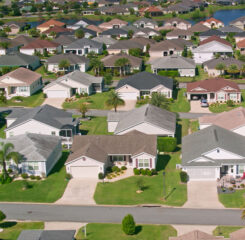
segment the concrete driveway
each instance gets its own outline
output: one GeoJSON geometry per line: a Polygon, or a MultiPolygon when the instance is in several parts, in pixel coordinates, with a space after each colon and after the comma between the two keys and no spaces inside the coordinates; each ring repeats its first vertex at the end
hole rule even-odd
{"type": "Polygon", "coordinates": [[[137,100],[125,100],[125,105],[123,106],[118,106],[117,110],[120,111],[128,111],[134,109],[136,104],[137,100]]]}
{"type": "Polygon", "coordinates": [[[195,101],[190,101],[191,110],[189,111],[192,113],[212,113],[210,112],[208,107],[201,107],[201,104],[199,100],[195,101]]]}
{"type": "Polygon", "coordinates": [[[52,106],[58,108],[62,109],[62,105],[65,100],[65,98],[46,98],[42,105],[43,105],[47,104],[52,106]]]}
{"type": "Polygon", "coordinates": [[[58,204],[62,204],[81,205],[91,205],[95,204],[93,197],[96,187],[98,181],[99,180],[90,178],[92,179],[87,178],[81,179],[75,179],[75,178],[70,180],[63,195],[59,200],[54,203],[58,204]]]}
{"type": "Polygon", "coordinates": [[[188,208],[200,208],[213,209],[217,209],[224,208],[224,206],[220,203],[218,199],[217,186],[217,182],[215,181],[189,181],[187,185],[187,189],[188,199],[186,203],[183,207],[188,208]]]}

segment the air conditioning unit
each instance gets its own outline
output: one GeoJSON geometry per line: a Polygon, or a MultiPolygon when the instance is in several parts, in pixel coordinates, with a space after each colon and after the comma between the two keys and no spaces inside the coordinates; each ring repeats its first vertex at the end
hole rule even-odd
{"type": "Polygon", "coordinates": [[[181,164],[176,164],[176,169],[182,169],[182,168],[181,164]]]}

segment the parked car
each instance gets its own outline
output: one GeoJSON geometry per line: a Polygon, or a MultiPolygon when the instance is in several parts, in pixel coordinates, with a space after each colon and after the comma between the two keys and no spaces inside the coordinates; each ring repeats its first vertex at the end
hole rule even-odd
{"type": "Polygon", "coordinates": [[[201,102],[201,107],[209,107],[209,105],[206,99],[202,99],[201,102]]]}

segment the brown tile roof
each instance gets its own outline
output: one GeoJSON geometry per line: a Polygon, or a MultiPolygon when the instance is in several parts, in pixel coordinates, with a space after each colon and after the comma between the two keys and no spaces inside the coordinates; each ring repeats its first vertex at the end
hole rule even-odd
{"type": "Polygon", "coordinates": [[[47,34],[48,34],[52,32],[59,33],[68,32],[72,32],[72,30],[70,29],[58,26],[54,26],[52,27],[51,27],[47,30],[42,33],[47,34]]]}
{"type": "Polygon", "coordinates": [[[57,26],[61,27],[65,26],[65,23],[52,19],[49,20],[37,26],[37,28],[45,28],[53,26],[57,26]]]}
{"type": "Polygon", "coordinates": [[[148,6],[150,7],[145,7],[140,9],[139,12],[162,12],[162,10],[155,6],[148,6]]]}
{"type": "Polygon", "coordinates": [[[36,40],[31,42],[25,46],[24,46],[20,49],[34,49],[38,48],[36,49],[45,48],[55,48],[61,45],[52,41],[46,40],[36,39],[36,40]]]}
{"type": "Polygon", "coordinates": [[[96,32],[99,33],[103,32],[104,30],[101,28],[95,25],[89,25],[87,26],[86,27],[86,28],[96,32]]]}
{"type": "Polygon", "coordinates": [[[118,19],[114,18],[116,19],[112,19],[111,21],[107,22],[105,22],[99,25],[100,28],[107,28],[114,25],[120,24],[124,25],[128,25],[128,22],[118,19]]]}
{"type": "Polygon", "coordinates": [[[82,156],[87,156],[104,163],[107,161],[107,156],[110,154],[129,154],[134,156],[143,152],[156,156],[157,152],[157,136],[152,135],[148,135],[134,131],[124,135],[91,135],[75,136],[72,144],[71,153],[67,159],[66,164],[82,156]]]}
{"type": "Polygon", "coordinates": [[[21,67],[0,77],[0,87],[7,86],[13,86],[11,85],[18,86],[28,86],[30,85],[41,77],[41,74],[39,74],[28,69],[24,68],[21,67]],[[13,83],[15,84],[9,83],[5,83],[1,81],[7,77],[10,77],[21,81],[22,83],[13,83]]]}
{"type": "Polygon", "coordinates": [[[198,23],[194,25],[188,30],[194,33],[195,32],[204,32],[209,30],[209,28],[201,23],[198,23]]]}
{"type": "Polygon", "coordinates": [[[237,43],[237,47],[240,48],[245,48],[245,39],[243,40],[242,40],[238,42],[237,43]]]}
{"type": "Polygon", "coordinates": [[[153,39],[150,39],[142,37],[137,37],[129,40],[132,41],[133,41],[141,44],[145,46],[148,44],[153,45],[151,44],[155,44],[157,42],[153,39]]]}
{"type": "Polygon", "coordinates": [[[167,33],[166,36],[181,36],[185,35],[190,36],[194,34],[189,30],[175,29],[172,31],[167,33]]]}
{"type": "Polygon", "coordinates": [[[16,38],[12,39],[12,43],[13,42],[19,45],[26,45],[35,40],[36,39],[27,36],[21,35],[17,36],[16,38]]]}
{"type": "Polygon", "coordinates": [[[125,54],[121,53],[120,54],[114,55],[109,55],[105,57],[101,60],[104,64],[105,67],[111,67],[115,66],[115,63],[118,59],[123,58],[127,58],[129,61],[131,66],[134,67],[139,67],[142,63],[142,59],[140,58],[125,54]]]}
{"type": "Polygon", "coordinates": [[[204,40],[200,42],[200,45],[203,45],[213,41],[216,41],[221,43],[232,47],[231,43],[230,43],[224,39],[223,39],[219,37],[214,35],[212,36],[211,36],[204,40]]]}
{"type": "Polygon", "coordinates": [[[226,92],[240,92],[240,90],[237,84],[237,83],[221,78],[211,78],[205,80],[189,83],[187,83],[187,92],[209,92],[216,92],[222,89],[226,92]],[[222,88],[229,87],[233,89],[234,90],[224,89],[222,88]],[[197,88],[201,88],[205,90],[193,90],[197,88]]]}
{"type": "Polygon", "coordinates": [[[217,237],[218,236],[213,236],[204,232],[198,230],[194,230],[194,231],[188,233],[180,236],[178,237],[170,237],[169,240],[213,240],[224,239],[223,235],[221,238],[221,236],[217,237]]]}
{"type": "Polygon", "coordinates": [[[151,46],[150,51],[156,51],[161,50],[159,51],[172,49],[182,51],[184,48],[186,46],[192,42],[181,39],[172,39],[170,40],[165,40],[157,43],[151,46]]]}
{"type": "Polygon", "coordinates": [[[230,111],[221,113],[214,115],[205,115],[199,118],[199,123],[201,124],[216,125],[229,130],[232,130],[244,125],[245,125],[245,108],[241,107],[239,107],[230,111]]]}

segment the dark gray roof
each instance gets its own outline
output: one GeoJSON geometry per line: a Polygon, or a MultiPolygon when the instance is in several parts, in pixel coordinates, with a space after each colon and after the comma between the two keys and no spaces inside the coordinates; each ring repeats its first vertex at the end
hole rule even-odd
{"type": "Polygon", "coordinates": [[[101,35],[118,35],[122,34],[123,35],[129,33],[127,31],[122,29],[123,28],[116,28],[112,29],[109,29],[105,31],[102,32],[101,35]]]}
{"type": "Polygon", "coordinates": [[[241,32],[236,34],[235,36],[238,37],[245,37],[245,31],[243,31],[241,32]]]}
{"type": "Polygon", "coordinates": [[[105,36],[99,36],[92,39],[95,41],[103,44],[109,45],[116,44],[114,43],[119,42],[113,38],[105,36]]]}
{"type": "Polygon", "coordinates": [[[67,45],[72,43],[73,42],[77,40],[72,36],[68,35],[60,35],[60,36],[54,39],[53,42],[55,42],[61,45],[67,45]]]}
{"type": "MultiPolygon", "coordinates": [[[[62,129],[65,126],[72,126],[77,125],[77,123],[72,117],[72,113],[66,112],[63,110],[53,107],[49,105],[43,105],[32,109],[25,114],[21,116],[9,126],[6,130],[12,129],[13,128],[18,125],[22,124],[28,121],[29,120],[33,119],[35,120],[51,126],[58,129],[62,129]]],[[[11,117],[11,115],[8,116],[11,117]]]]}
{"type": "Polygon", "coordinates": [[[52,56],[47,59],[47,63],[52,63],[59,64],[60,61],[66,59],[64,60],[68,60],[70,64],[75,64],[88,63],[89,61],[89,59],[83,56],[81,56],[74,54],[68,53],[64,53],[66,54],[60,54],[52,56]]]}
{"type": "Polygon", "coordinates": [[[245,16],[242,16],[230,22],[230,24],[233,24],[239,21],[244,22],[245,22],[245,16]]]}
{"type": "Polygon", "coordinates": [[[121,80],[119,82],[116,88],[117,89],[118,89],[127,84],[139,90],[149,90],[161,84],[166,87],[170,89],[173,89],[173,79],[167,77],[161,76],[147,72],[140,72],[135,74],[121,80]]]}
{"type": "Polygon", "coordinates": [[[235,163],[233,162],[240,163],[245,163],[245,137],[241,135],[225,129],[214,125],[204,129],[182,138],[182,166],[220,166],[224,160],[226,164],[227,163],[235,163]],[[219,159],[220,160],[210,159],[203,155],[208,152],[218,148],[223,149],[227,151],[231,152],[242,157],[242,160],[236,159],[227,159],[223,160],[219,159]],[[203,157],[209,161],[206,162],[190,162],[193,160],[198,158],[203,157]]]}
{"type": "MultiPolygon", "coordinates": [[[[164,129],[173,133],[175,133],[176,125],[176,114],[160,108],[149,104],[147,104],[139,108],[134,109],[126,113],[122,113],[119,120],[118,124],[114,133],[117,134],[121,132],[131,128],[142,123],[149,123],[158,127],[164,129]]],[[[116,117],[114,113],[110,117],[110,112],[108,115],[108,121],[115,121],[116,117]]]]}
{"type": "Polygon", "coordinates": [[[217,65],[217,64],[221,63],[225,64],[226,67],[231,66],[229,65],[235,64],[239,67],[243,67],[241,66],[245,63],[243,62],[231,57],[229,58],[223,58],[221,57],[217,59],[216,58],[209,60],[203,63],[204,66],[206,66],[211,69],[215,69],[217,65]]]}
{"type": "Polygon", "coordinates": [[[43,230],[23,230],[20,234],[17,240],[40,240],[41,232],[42,234],[43,230]]]}
{"type": "Polygon", "coordinates": [[[210,30],[203,32],[200,33],[199,36],[214,36],[212,35],[219,36],[226,36],[227,34],[220,31],[216,29],[210,29],[210,30]]]}
{"type": "Polygon", "coordinates": [[[225,26],[221,28],[219,28],[219,31],[221,31],[225,33],[238,33],[243,32],[243,30],[237,27],[233,26],[225,26]]]}
{"type": "Polygon", "coordinates": [[[84,48],[86,46],[91,46],[93,48],[102,48],[103,44],[92,40],[87,38],[81,38],[83,39],[79,39],[73,42],[66,47],[64,48],[67,49],[77,49],[84,48]]]}
{"type": "Polygon", "coordinates": [[[138,48],[143,49],[144,47],[144,45],[134,41],[130,40],[122,40],[118,41],[118,42],[114,44],[107,48],[110,49],[125,49],[138,48]]]}

